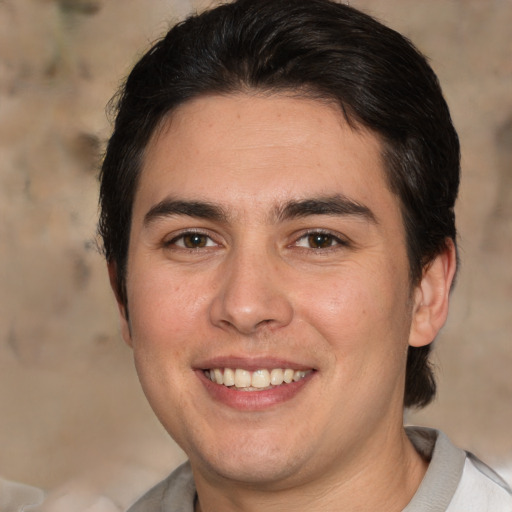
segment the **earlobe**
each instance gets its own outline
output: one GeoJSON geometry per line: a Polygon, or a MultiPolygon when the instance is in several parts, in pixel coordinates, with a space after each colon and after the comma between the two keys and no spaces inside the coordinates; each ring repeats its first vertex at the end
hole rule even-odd
{"type": "Polygon", "coordinates": [[[415,290],[412,322],[409,342],[410,346],[418,347],[427,345],[433,341],[446,321],[448,313],[450,291],[455,274],[457,262],[455,245],[451,239],[447,239],[445,248],[424,270],[421,281],[415,290]]]}
{"type": "Polygon", "coordinates": [[[122,300],[120,292],[118,288],[117,271],[117,267],[114,262],[110,262],[107,264],[110,284],[115,296],[118,307],[120,322],[121,335],[122,335],[124,341],[131,347],[132,343],[131,333],[126,306],[122,300]]]}

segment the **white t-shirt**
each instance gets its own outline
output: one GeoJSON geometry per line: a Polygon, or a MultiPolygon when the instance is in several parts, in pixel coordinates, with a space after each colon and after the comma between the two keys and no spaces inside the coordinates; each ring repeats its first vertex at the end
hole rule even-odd
{"type": "Polygon", "coordinates": [[[10,481],[0,478],[0,512],[27,512],[35,510],[37,506],[41,504],[44,498],[44,494],[42,490],[34,487],[19,483],[10,481]]]}
{"type": "Polygon", "coordinates": [[[419,453],[431,461],[421,484],[411,501],[402,512],[512,512],[512,491],[505,481],[490,468],[473,455],[454,446],[443,433],[433,429],[414,427],[407,427],[406,431],[411,441],[419,453]]]}

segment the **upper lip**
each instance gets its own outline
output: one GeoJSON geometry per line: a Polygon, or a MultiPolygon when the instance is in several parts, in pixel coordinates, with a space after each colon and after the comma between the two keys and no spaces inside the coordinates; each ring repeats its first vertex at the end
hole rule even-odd
{"type": "Polygon", "coordinates": [[[312,365],[305,364],[301,362],[281,358],[267,357],[252,357],[230,356],[217,356],[200,361],[194,365],[197,369],[206,370],[204,369],[227,368],[235,369],[238,368],[250,371],[255,371],[261,369],[271,369],[275,368],[301,370],[309,370],[314,369],[312,365]]]}

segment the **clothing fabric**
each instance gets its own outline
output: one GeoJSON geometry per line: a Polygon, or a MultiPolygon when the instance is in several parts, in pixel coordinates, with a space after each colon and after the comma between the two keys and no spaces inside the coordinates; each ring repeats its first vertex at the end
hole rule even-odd
{"type": "Polygon", "coordinates": [[[35,511],[37,506],[41,504],[44,498],[44,492],[40,489],[20,483],[6,480],[0,477],[0,512],[24,512],[35,511]]]}
{"type": "MultiPolygon", "coordinates": [[[[419,427],[407,427],[406,432],[418,452],[431,462],[420,486],[411,501],[402,512],[512,512],[512,491],[505,481],[490,468],[473,455],[454,446],[442,432],[436,430],[419,427]]],[[[190,464],[187,462],[178,468],[166,479],[152,489],[131,507],[127,512],[194,512],[194,504],[197,497],[190,464]]]]}
{"type": "Polygon", "coordinates": [[[406,431],[411,441],[419,453],[431,461],[421,484],[410,503],[406,507],[402,512],[512,512],[512,491],[505,481],[496,473],[472,454],[455,447],[443,433],[437,430],[417,427],[407,427],[406,431]]]}

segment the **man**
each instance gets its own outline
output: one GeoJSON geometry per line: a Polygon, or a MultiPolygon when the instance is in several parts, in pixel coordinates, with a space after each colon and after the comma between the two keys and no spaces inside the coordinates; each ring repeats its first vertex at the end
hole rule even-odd
{"type": "Polygon", "coordinates": [[[434,72],[406,39],[351,7],[326,0],[240,0],[192,17],[172,29],[134,67],[120,96],[114,132],[108,145],[101,176],[101,230],[112,284],[119,306],[123,338],[132,348],[143,390],[160,421],[189,457],[189,461],[130,508],[130,512],[265,510],[508,511],[512,506],[510,490],[498,476],[473,457],[454,447],[439,431],[403,428],[403,408],[428,405],[436,390],[428,359],[431,344],[445,321],[456,264],[454,207],[459,181],[459,143],[434,72]]]}

